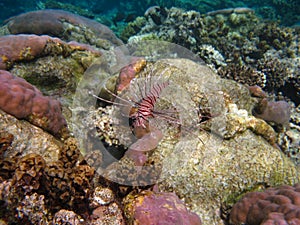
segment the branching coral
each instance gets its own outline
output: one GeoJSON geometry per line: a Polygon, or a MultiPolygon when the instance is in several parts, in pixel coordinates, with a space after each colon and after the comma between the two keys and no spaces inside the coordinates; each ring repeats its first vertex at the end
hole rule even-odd
{"type": "Polygon", "coordinates": [[[252,67],[244,65],[237,65],[232,63],[225,66],[220,67],[218,70],[218,74],[223,78],[231,79],[238,82],[242,84],[245,84],[250,86],[257,85],[261,87],[264,87],[266,83],[266,75],[262,72],[259,71],[252,67]]]}

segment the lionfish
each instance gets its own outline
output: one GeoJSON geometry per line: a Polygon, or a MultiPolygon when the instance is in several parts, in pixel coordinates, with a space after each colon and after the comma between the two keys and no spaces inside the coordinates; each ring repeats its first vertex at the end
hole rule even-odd
{"type": "MultiPolygon", "coordinates": [[[[129,148],[126,152],[127,155],[134,160],[136,166],[142,166],[148,160],[144,153],[156,148],[164,136],[162,131],[155,124],[151,123],[152,119],[157,118],[161,119],[169,123],[181,127],[181,122],[177,115],[181,112],[177,109],[169,110],[157,110],[156,106],[163,92],[169,87],[170,83],[169,79],[164,79],[163,76],[167,69],[164,69],[158,76],[154,76],[154,71],[150,71],[143,79],[134,77],[139,72],[146,66],[144,59],[138,59],[138,60],[122,69],[119,75],[119,84],[116,89],[115,93],[109,90],[105,86],[104,88],[116,101],[111,101],[100,97],[92,93],[89,94],[102,101],[113,105],[117,107],[126,108],[128,112],[123,114],[128,117],[128,122],[132,132],[137,139],[129,148]],[[129,88],[133,88],[128,97],[128,93],[122,95],[123,91],[129,88]],[[122,72],[130,74],[125,74],[125,79],[120,79],[122,72]]],[[[201,115],[201,120],[204,120],[205,116],[201,115]]],[[[198,120],[197,123],[202,122],[198,120]]]]}

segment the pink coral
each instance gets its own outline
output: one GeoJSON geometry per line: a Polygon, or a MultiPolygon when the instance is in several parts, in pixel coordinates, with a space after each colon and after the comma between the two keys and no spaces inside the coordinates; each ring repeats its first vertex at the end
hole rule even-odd
{"type": "Polygon", "coordinates": [[[65,56],[76,50],[86,50],[94,53],[100,55],[101,53],[95,50],[91,47],[87,45],[78,43],[73,41],[68,43],[63,41],[58,38],[53,38],[49,36],[45,35],[41,36],[35,35],[25,35],[9,35],[0,37],[0,69],[4,69],[6,70],[12,67],[15,62],[22,61],[28,61],[32,60],[41,56],[52,54],[61,54],[65,56]],[[54,46],[53,48],[49,47],[50,43],[54,46]]]}
{"type": "Polygon", "coordinates": [[[42,37],[34,35],[22,35],[18,36],[12,35],[7,35],[9,36],[4,36],[0,38],[0,69],[6,69],[10,67],[13,62],[21,60],[29,60],[41,54],[47,42],[47,41],[50,37],[46,36],[42,36],[42,37]]]}
{"type": "Polygon", "coordinates": [[[0,109],[14,116],[19,119],[25,119],[35,125],[40,127],[49,132],[59,137],[63,136],[68,133],[67,130],[67,125],[65,120],[62,114],[60,102],[56,100],[49,97],[43,95],[37,88],[21,78],[13,76],[12,74],[4,70],[0,70],[0,109]]]}
{"type": "Polygon", "coordinates": [[[112,43],[112,44],[119,45],[123,44],[108,27],[102,24],[84,17],[66,11],[60,10],[55,10],[49,9],[47,10],[40,10],[26,13],[10,18],[7,22],[7,26],[11,34],[37,34],[39,35],[44,34],[56,37],[59,37],[67,41],[74,40],[73,33],[79,32],[77,31],[71,32],[67,30],[70,29],[66,23],[72,24],[72,25],[80,27],[79,31],[86,30],[87,27],[94,35],[94,39],[104,39],[112,43]]]}
{"type": "Polygon", "coordinates": [[[201,221],[199,217],[194,213],[188,211],[184,204],[174,193],[160,192],[144,191],[134,196],[129,195],[128,199],[128,202],[126,202],[125,213],[134,224],[153,225],[151,224],[178,225],[182,225],[186,224],[193,225],[201,225],[201,221]]]}
{"type": "Polygon", "coordinates": [[[133,78],[135,78],[136,74],[142,70],[146,65],[146,60],[142,58],[132,58],[130,64],[124,67],[120,70],[119,76],[117,82],[116,91],[118,94],[122,92],[130,83],[133,78]]]}

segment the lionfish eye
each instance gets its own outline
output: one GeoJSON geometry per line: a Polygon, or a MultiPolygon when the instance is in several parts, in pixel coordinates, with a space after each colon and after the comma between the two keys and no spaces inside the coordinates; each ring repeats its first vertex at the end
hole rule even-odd
{"type": "Polygon", "coordinates": [[[130,110],[129,115],[130,117],[137,113],[139,109],[137,106],[133,106],[130,110]]]}

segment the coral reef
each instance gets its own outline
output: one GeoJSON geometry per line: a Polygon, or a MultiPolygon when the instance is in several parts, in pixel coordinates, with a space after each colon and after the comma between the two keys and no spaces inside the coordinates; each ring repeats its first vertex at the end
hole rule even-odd
{"type": "Polygon", "coordinates": [[[67,125],[61,111],[61,106],[59,101],[50,98],[45,96],[35,87],[21,78],[13,76],[12,74],[4,70],[0,70],[0,84],[1,90],[0,95],[1,99],[0,104],[0,108],[6,112],[13,115],[19,119],[26,119],[33,124],[42,128],[59,137],[63,137],[68,135],[67,125]]]}
{"type": "Polygon", "coordinates": [[[27,60],[31,60],[35,58],[40,55],[43,51],[45,47],[48,40],[50,40],[50,37],[46,36],[41,37],[37,36],[19,35],[21,36],[12,36],[8,35],[8,36],[1,37],[0,41],[1,47],[1,60],[0,69],[6,69],[10,68],[15,61],[27,60]]]}
{"type": "Polygon", "coordinates": [[[28,219],[33,224],[49,224],[49,222],[47,216],[48,213],[44,203],[45,198],[44,195],[39,195],[36,193],[31,194],[33,195],[26,195],[25,197],[16,209],[19,218],[22,219],[28,219]]]}
{"type": "Polygon", "coordinates": [[[2,167],[5,168],[9,171],[14,171],[16,166],[14,159],[24,156],[28,154],[35,153],[39,152],[43,157],[47,163],[57,160],[61,146],[61,143],[51,134],[32,124],[25,120],[19,120],[15,117],[0,110],[0,130],[10,136],[13,135],[13,140],[10,139],[5,141],[10,142],[10,144],[2,156],[8,159],[9,158],[13,162],[6,164],[2,167]]]}
{"type": "Polygon", "coordinates": [[[57,54],[66,57],[70,55],[75,51],[80,51],[87,50],[92,52],[96,55],[101,53],[100,52],[87,45],[77,43],[73,41],[68,43],[66,43],[57,38],[51,38],[50,36],[44,35],[40,36],[36,35],[26,35],[23,34],[19,35],[9,35],[0,37],[0,45],[1,43],[0,54],[1,58],[0,65],[0,69],[11,69],[17,61],[29,61],[38,58],[42,56],[51,55],[57,54]]]}
{"type": "Polygon", "coordinates": [[[110,188],[101,186],[97,186],[91,196],[89,200],[90,200],[90,204],[89,204],[91,211],[92,209],[92,213],[90,216],[90,223],[93,224],[108,224],[125,225],[126,223],[124,218],[123,217],[123,211],[120,206],[115,195],[115,194],[110,188]]]}
{"type": "Polygon", "coordinates": [[[0,158],[2,158],[4,153],[5,153],[6,150],[10,147],[12,142],[13,142],[14,137],[13,135],[9,133],[4,131],[0,131],[0,158]]]}
{"type": "Polygon", "coordinates": [[[58,37],[66,41],[76,41],[96,46],[103,49],[108,49],[114,45],[121,45],[122,43],[114,34],[109,28],[95,21],[71,13],[66,11],[60,10],[40,10],[22,14],[11,18],[7,20],[5,25],[8,28],[3,28],[4,30],[8,30],[10,34],[32,34],[43,35],[41,34],[49,35],[54,37],[58,37]]]}
{"type": "Polygon", "coordinates": [[[185,11],[174,7],[169,9],[165,9],[167,16],[162,16],[159,11],[152,10],[152,14],[158,17],[162,17],[159,24],[154,23],[147,14],[143,17],[145,22],[137,26],[142,19],[141,17],[132,22],[125,28],[122,37],[123,41],[127,35],[126,32],[130,32],[130,36],[129,43],[137,39],[143,39],[145,35],[161,40],[169,41],[180,45],[186,47],[202,58],[206,63],[210,64],[213,68],[218,69],[218,73],[223,77],[229,78],[248,85],[258,85],[267,91],[276,94],[282,91],[297,104],[300,103],[298,99],[294,97],[299,91],[299,86],[296,81],[299,80],[299,53],[297,45],[299,41],[299,32],[293,28],[281,27],[275,22],[262,21],[250,10],[240,10],[238,13],[233,10],[222,10],[202,16],[197,11],[185,11]],[[132,36],[132,31],[135,31],[136,35],[132,36]]]}
{"type": "MultiPolygon", "coordinates": [[[[148,9],[143,17],[139,17],[123,30],[122,39],[128,41],[134,49],[112,48],[123,43],[107,27],[94,21],[60,10],[44,10],[27,13],[8,19],[1,29],[0,46],[0,69],[0,85],[0,223],[15,224],[119,224],[176,223],[201,224],[200,216],[203,224],[219,224],[223,223],[220,209],[222,205],[229,210],[242,194],[258,189],[285,184],[292,185],[299,182],[299,168],[285,155],[299,157],[299,110],[297,94],[299,90],[299,33],[293,28],[280,28],[277,23],[263,22],[248,8],[229,8],[211,11],[204,16],[198,12],[174,8],[163,8],[163,4],[149,8],[147,3],[136,3],[148,9]],[[132,120],[128,119],[138,108],[134,104],[144,97],[141,89],[135,89],[133,84],[142,85],[138,82],[170,82],[154,104],[157,115],[152,117],[144,125],[148,128],[141,131],[136,128],[132,120]],[[150,39],[171,41],[186,47],[212,67],[212,71],[199,60],[195,63],[187,59],[169,59],[157,60],[167,49],[166,43],[158,42],[153,50],[148,42],[140,48],[137,41],[150,39]],[[67,123],[62,114],[61,103],[70,119],[77,109],[79,114],[73,118],[80,124],[73,124],[72,133],[67,132],[67,123]],[[263,120],[284,124],[290,121],[291,129],[281,131],[279,126],[272,126],[263,120]],[[68,110],[77,87],[76,96],[83,105],[74,105],[72,113],[68,110]],[[119,107],[114,98],[121,101],[119,106],[129,102],[130,107],[119,107]],[[153,75],[154,80],[145,80],[148,74],[153,75]],[[83,96],[87,93],[90,98],[86,102],[83,96]],[[98,100],[89,93],[101,96],[98,100]],[[60,103],[45,94],[59,99],[60,103]],[[269,100],[272,93],[276,99],[269,100]],[[275,95],[282,92],[285,97],[275,95]],[[119,99],[126,98],[128,102],[119,99]]],[[[298,222],[298,184],[293,187],[286,185],[259,193],[247,194],[233,208],[230,215],[232,224],[246,223],[298,222]]],[[[219,1],[203,3],[201,7],[208,9],[213,7],[222,8],[219,1]]],[[[167,51],[168,56],[175,57],[186,56],[187,50],[175,55],[173,51],[167,51]]],[[[127,7],[128,3],[121,3],[120,7],[127,7]]]]}
{"type": "Polygon", "coordinates": [[[84,221],[80,220],[80,216],[75,213],[72,211],[67,210],[63,209],[62,209],[55,213],[53,220],[53,223],[59,225],[70,224],[75,225],[79,225],[84,223],[82,222],[84,221]]]}
{"type": "Polygon", "coordinates": [[[159,192],[143,191],[137,194],[130,194],[124,199],[125,205],[125,214],[128,218],[131,224],[142,224],[147,225],[156,224],[160,224],[162,223],[166,225],[181,224],[200,225],[202,224],[200,219],[195,213],[189,212],[182,201],[173,193],[159,192]]]}
{"type": "Polygon", "coordinates": [[[223,78],[234,80],[242,84],[246,84],[247,85],[252,86],[256,85],[260,87],[265,87],[266,85],[266,75],[262,72],[255,69],[249,66],[243,65],[238,65],[230,63],[225,66],[220,67],[217,72],[223,78]]]}
{"type": "Polygon", "coordinates": [[[72,95],[75,91],[77,83],[86,70],[96,59],[100,57],[102,53],[90,46],[72,41],[72,42],[67,43],[57,38],[52,38],[49,36],[25,35],[22,34],[18,35],[11,35],[0,37],[1,46],[0,49],[0,67],[9,71],[15,75],[23,78],[34,85],[46,95],[54,96],[62,102],[64,107],[63,112],[68,120],[69,107],[72,102],[72,95]]]}
{"type": "MultiPolygon", "coordinates": [[[[126,154],[118,162],[114,162],[107,167],[97,169],[105,178],[120,184],[138,186],[146,186],[157,182],[161,191],[173,191],[185,201],[189,208],[200,216],[204,224],[211,224],[222,223],[219,214],[219,206],[247,190],[251,190],[261,184],[268,186],[279,185],[284,183],[293,184],[298,181],[297,173],[298,169],[277,147],[277,134],[273,128],[263,120],[252,116],[251,112],[257,102],[255,98],[251,97],[248,88],[233,81],[222,79],[205,66],[194,63],[188,60],[178,59],[170,59],[168,60],[160,60],[154,63],[147,63],[143,70],[138,73],[136,77],[142,77],[150,71],[154,71],[170,81],[176,87],[176,91],[163,95],[156,106],[166,106],[165,101],[171,100],[173,105],[183,107],[180,114],[187,124],[195,122],[192,108],[196,110],[198,105],[205,109],[205,97],[209,96],[209,101],[216,97],[221,98],[223,103],[212,103],[210,110],[223,104],[224,108],[211,114],[218,115],[209,120],[199,129],[182,126],[181,130],[171,124],[166,124],[161,120],[156,124],[164,134],[163,138],[158,144],[156,148],[145,154],[147,158],[143,160],[144,165],[140,167],[136,166],[136,162],[126,154]],[[181,98],[187,93],[191,96],[189,100],[181,98]],[[226,112],[223,118],[222,112],[226,112]],[[175,94],[180,92],[180,96],[175,94]]],[[[102,123],[110,124],[109,129],[99,129],[97,134],[109,143],[115,143],[120,150],[126,146],[130,148],[132,134],[129,129],[122,128],[123,124],[115,122],[118,117],[118,107],[107,107],[103,106],[90,114],[96,113],[95,117],[89,116],[89,120],[96,119],[95,124],[99,123],[98,127],[103,127],[102,123]],[[99,116],[96,112],[103,112],[99,116]]],[[[257,88],[253,91],[259,97],[265,97],[265,93],[257,88]]],[[[91,123],[87,123],[89,128],[91,123]]]]}
{"type": "Polygon", "coordinates": [[[300,197],[299,190],[300,184],[295,184],[297,185],[291,186],[285,185],[273,188],[269,188],[262,192],[251,192],[244,195],[233,207],[230,213],[229,221],[231,225],[236,225],[244,223],[251,225],[261,224],[265,225],[272,224],[298,224],[300,221],[299,206],[300,197]]]}
{"type": "Polygon", "coordinates": [[[71,209],[80,214],[85,214],[88,210],[88,203],[83,200],[87,199],[89,195],[89,190],[92,186],[91,187],[91,182],[94,176],[94,168],[91,167],[85,164],[78,165],[78,161],[82,161],[81,157],[80,152],[77,146],[77,142],[75,138],[70,138],[65,141],[63,146],[60,152],[59,160],[48,164],[45,169],[46,182],[45,187],[49,190],[48,193],[50,200],[54,206],[56,205],[59,207],[63,206],[66,209],[71,209]]]}
{"type": "MultiPolygon", "coordinates": [[[[45,221],[52,220],[50,215],[55,212],[61,209],[72,210],[87,219],[89,211],[88,201],[90,193],[92,190],[92,180],[94,176],[94,169],[83,163],[79,164],[77,163],[83,160],[79,157],[81,152],[78,150],[75,138],[68,138],[60,149],[58,160],[46,163],[42,156],[34,153],[26,155],[22,157],[5,157],[1,160],[1,164],[6,166],[1,168],[1,199],[7,207],[5,210],[7,214],[7,219],[14,221],[27,221],[33,223],[38,220],[45,221]],[[18,211],[18,216],[14,217],[14,208],[18,211]],[[11,165],[10,170],[6,165],[11,165]]],[[[63,216],[54,215],[56,221],[63,216]]]]}
{"type": "Polygon", "coordinates": [[[95,17],[95,14],[89,10],[80,6],[64,2],[65,3],[61,2],[52,0],[47,0],[43,2],[40,2],[39,8],[42,9],[58,9],[67,11],[85,17],[92,19],[95,17]]]}
{"type": "Polygon", "coordinates": [[[14,184],[16,188],[21,189],[22,189],[22,192],[29,193],[33,191],[35,191],[39,189],[42,181],[42,177],[44,169],[46,164],[44,160],[40,155],[36,154],[29,154],[22,157],[18,160],[16,168],[14,172],[13,181],[14,184]]]}

